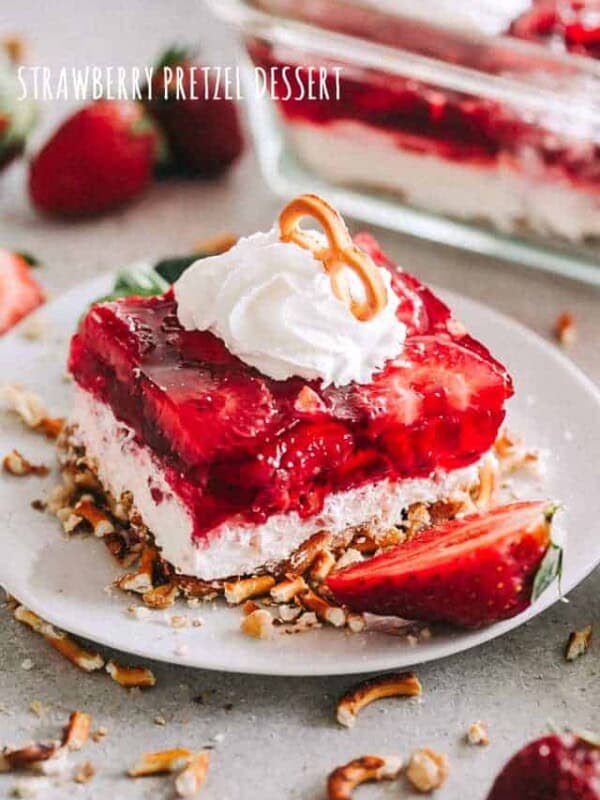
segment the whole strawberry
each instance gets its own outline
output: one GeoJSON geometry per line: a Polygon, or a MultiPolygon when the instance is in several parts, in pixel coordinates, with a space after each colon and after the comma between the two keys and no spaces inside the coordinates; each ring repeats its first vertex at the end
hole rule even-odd
{"type": "Polygon", "coordinates": [[[40,210],[48,214],[70,217],[91,215],[103,212],[128,202],[141,193],[151,182],[155,157],[158,149],[158,135],[141,106],[135,102],[100,100],[77,111],[62,124],[30,164],[29,189],[32,202],[40,210]]]}
{"type": "Polygon", "coordinates": [[[336,600],[356,611],[399,616],[408,619],[450,623],[463,627],[478,627],[512,617],[525,610],[560,572],[562,550],[551,541],[551,523],[556,507],[543,500],[514,503],[464,517],[427,530],[406,543],[369,560],[334,573],[326,581],[336,600]]]}
{"type": "Polygon", "coordinates": [[[147,108],[162,130],[170,156],[169,171],[176,173],[210,178],[219,176],[227,170],[243,151],[244,144],[239,119],[237,106],[233,100],[214,97],[216,76],[212,71],[207,72],[205,92],[205,76],[186,51],[172,48],[164,54],[156,68],[152,88],[152,97],[147,102],[147,108]]]}
{"type": "Polygon", "coordinates": [[[597,742],[592,742],[574,734],[562,735],[551,735],[540,738],[528,744],[509,760],[496,779],[486,800],[600,800],[600,748],[597,742]]]}

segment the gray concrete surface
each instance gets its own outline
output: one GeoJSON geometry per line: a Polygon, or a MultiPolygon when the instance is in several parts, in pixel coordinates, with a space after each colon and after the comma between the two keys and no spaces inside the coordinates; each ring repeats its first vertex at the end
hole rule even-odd
{"type": "MultiPolygon", "coordinates": [[[[152,664],[159,684],[149,693],[129,693],[104,678],[80,674],[30,632],[12,621],[5,610],[0,611],[0,744],[54,735],[72,708],[87,709],[110,732],[101,744],[90,744],[74,763],[90,759],[99,772],[89,785],[40,786],[39,798],[171,798],[170,780],[159,778],[130,781],[123,773],[141,751],[178,745],[198,747],[214,743],[211,772],[202,796],[210,800],[280,800],[286,798],[317,800],[324,797],[324,778],[332,767],[364,752],[409,754],[415,746],[428,745],[448,753],[452,763],[450,779],[439,793],[440,800],[483,800],[499,765],[523,742],[546,731],[548,722],[580,728],[599,727],[600,691],[598,645],[574,664],[564,664],[562,650],[569,631],[599,619],[600,574],[598,570],[568,598],[518,630],[473,651],[417,668],[425,689],[422,702],[392,700],[367,709],[352,732],[336,727],[333,710],[335,696],[349,685],[349,679],[282,679],[236,676],[152,664]],[[467,725],[478,718],[488,723],[491,740],[489,748],[472,748],[463,743],[467,725]],[[29,708],[38,699],[48,710],[41,720],[29,708]],[[26,658],[34,663],[30,670],[22,668],[26,658]],[[167,725],[154,723],[160,714],[167,725]]],[[[259,176],[250,151],[229,179],[217,184],[156,185],[137,205],[104,219],[68,225],[39,220],[29,208],[23,192],[23,166],[15,166],[0,178],[0,243],[36,253],[46,263],[39,275],[54,292],[133,258],[184,251],[194,242],[224,229],[244,233],[270,224],[278,206],[259,176]]],[[[54,65],[149,62],[160,46],[175,40],[201,40],[206,63],[231,63],[232,53],[229,35],[208,16],[199,0],[106,3],[24,0],[1,10],[0,33],[20,32],[29,40],[32,63],[54,65]]],[[[556,315],[565,309],[576,315],[580,335],[571,357],[596,380],[600,382],[600,306],[598,293],[575,283],[382,232],[382,242],[398,260],[424,279],[484,301],[548,337],[556,315]]],[[[411,797],[404,783],[362,789],[361,798],[411,797]]],[[[40,137],[65,110],[57,103],[46,106],[40,137]]],[[[0,776],[0,795],[8,796],[16,778],[0,776]]]]}

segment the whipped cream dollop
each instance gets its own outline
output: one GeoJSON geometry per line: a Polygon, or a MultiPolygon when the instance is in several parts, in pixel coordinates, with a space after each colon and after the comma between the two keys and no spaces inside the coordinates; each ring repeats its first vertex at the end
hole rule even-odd
{"type": "MultiPolygon", "coordinates": [[[[321,379],[324,385],[345,385],[353,382],[368,383],[387,360],[401,353],[406,333],[406,326],[395,317],[399,299],[391,288],[391,276],[387,270],[377,267],[386,285],[388,298],[386,307],[369,321],[358,321],[346,303],[334,295],[329,278],[321,261],[316,259],[310,251],[295,244],[280,241],[278,228],[266,233],[258,233],[241,239],[226,253],[198,260],[185,271],[174,287],[180,324],[187,330],[209,330],[224,341],[229,351],[251,366],[279,381],[296,375],[308,380],[321,379]]],[[[343,274],[354,297],[361,298],[363,289],[359,280],[349,269],[343,274]]]]}

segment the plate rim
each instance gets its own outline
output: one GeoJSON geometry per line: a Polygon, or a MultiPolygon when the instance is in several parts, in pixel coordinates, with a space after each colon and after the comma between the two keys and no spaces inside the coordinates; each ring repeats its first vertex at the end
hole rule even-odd
{"type": "MultiPolygon", "coordinates": [[[[276,657],[272,666],[247,666],[241,662],[229,663],[226,654],[207,663],[201,660],[179,656],[172,652],[152,653],[132,642],[125,650],[102,632],[93,634],[75,622],[64,623],[60,615],[41,607],[33,593],[15,586],[9,575],[0,576],[0,585],[18,600],[52,624],[78,637],[102,646],[149,660],[197,669],[243,674],[279,677],[319,677],[339,675],[351,675],[396,669],[446,658],[487,643],[511,631],[544,612],[561,598],[556,586],[551,587],[531,606],[518,616],[474,631],[460,631],[457,636],[437,645],[433,650],[417,648],[409,651],[416,657],[410,661],[405,658],[395,660],[392,653],[383,655],[375,665],[367,660],[362,664],[355,661],[348,667],[335,670],[299,660],[298,667],[277,667],[276,657]]],[[[451,290],[432,286],[451,306],[457,302],[473,307],[475,311],[489,316],[492,322],[513,328],[517,334],[542,350],[562,366],[572,380],[576,381],[600,408],[600,387],[577,365],[548,341],[522,323],[478,300],[451,290]]],[[[84,292],[90,295],[95,292],[101,293],[103,285],[116,274],[111,270],[77,284],[54,298],[34,313],[43,314],[58,304],[71,303],[84,292]]],[[[564,589],[565,594],[571,591],[590,575],[600,563],[600,549],[595,560],[593,559],[575,574],[564,589]]],[[[8,348],[25,323],[26,319],[0,340],[0,355],[8,348]]]]}

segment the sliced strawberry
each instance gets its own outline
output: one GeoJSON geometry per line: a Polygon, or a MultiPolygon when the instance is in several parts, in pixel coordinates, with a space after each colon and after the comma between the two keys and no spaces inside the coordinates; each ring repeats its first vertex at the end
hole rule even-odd
{"type": "Polygon", "coordinates": [[[596,739],[590,740],[581,735],[574,734],[558,735],[554,734],[542,737],[526,745],[510,759],[497,777],[486,800],[597,800],[600,796],[600,750],[596,739]]]}
{"type": "Polygon", "coordinates": [[[273,398],[264,382],[248,374],[220,373],[204,368],[166,365],[168,366],[147,366],[145,372],[147,379],[142,382],[142,391],[149,418],[148,425],[156,427],[176,453],[190,466],[214,459],[234,456],[241,451],[255,450],[259,443],[256,438],[264,434],[274,414],[273,398]]]}
{"type": "Polygon", "coordinates": [[[43,292],[33,277],[30,266],[22,256],[6,250],[0,250],[0,335],[5,332],[44,301],[43,292]]]}
{"type": "Polygon", "coordinates": [[[136,366],[155,349],[158,343],[157,328],[161,318],[161,303],[152,299],[138,298],[134,297],[93,306],[82,322],[79,334],[83,344],[102,361],[112,368],[119,379],[128,382],[131,378],[132,369],[136,366]]]}
{"type": "Polygon", "coordinates": [[[223,480],[247,487],[263,488],[276,481],[283,482],[287,489],[308,483],[323,473],[333,470],[341,465],[350,457],[353,447],[353,437],[346,427],[338,422],[325,420],[317,422],[303,422],[296,425],[290,430],[263,446],[254,457],[232,470],[230,465],[224,465],[224,469],[218,473],[223,480]]]}
{"type": "Polygon", "coordinates": [[[544,501],[530,501],[499,507],[490,512],[477,513],[430,529],[406,543],[370,560],[333,574],[327,582],[337,601],[347,604],[351,609],[418,620],[447,622],[466,627],[477,627],[514,616],[526,609],[556,575],[560,565],[560,550],[550,542],[550,527],[555,508],[544,501]]]}
{"type": "Polygon", "coordinates": [[[423,471],[436,466],[449,467],[467,463],[490,447],[504,415],[503,404],[512,392],[507,374],[492,362],[450,340],[429,336],[409,338],[400,357],[391,363],[368,384],[355,386],[351,393],[353,404],[363,416],[370,435],[377,435],[396,466],[407,475],[416,468],[423,471]]]}

